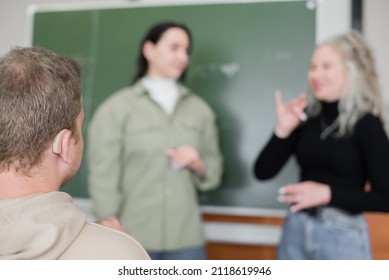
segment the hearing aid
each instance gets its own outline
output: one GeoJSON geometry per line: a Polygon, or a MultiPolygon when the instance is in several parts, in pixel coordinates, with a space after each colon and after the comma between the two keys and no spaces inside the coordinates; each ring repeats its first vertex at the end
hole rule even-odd
{"type": "Polygon", "coordinates": [[[66,129],[63,129],[57,134],[53,142],[52,149],[52,151],[56,154],[60,154],[62,151],[62,138],[64,134],[66,131],[66,129]]]}

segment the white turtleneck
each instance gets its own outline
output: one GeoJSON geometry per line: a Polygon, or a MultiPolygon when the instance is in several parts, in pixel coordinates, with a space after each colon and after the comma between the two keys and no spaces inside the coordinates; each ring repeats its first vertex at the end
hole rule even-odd
{"type": "Polygon", "coordinates": [[[174,109],[179,96],[179,92],[177,84],[174,79],[167,79],[155,77],[148,76],[144,76],[141,80],[142,84],[149,93],[151,98],[161,106],[168,114],[172,113],[174,109]]]}

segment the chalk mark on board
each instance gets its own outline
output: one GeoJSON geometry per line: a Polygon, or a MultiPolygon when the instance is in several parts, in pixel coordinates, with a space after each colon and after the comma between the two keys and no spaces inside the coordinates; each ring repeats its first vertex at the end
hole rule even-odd
{"type": "Polygon", "coordinates": [[[266,61],[287,61],[291,59],[291,53],[287,50],[282,49],[278,49],[268,46],[267,46],[264,51],[263,54],[263,60],[266,61]]]}
{"type": "Polygon", "coordinates": [[[212,63],[200,64],[195,64],[191,66],[191,71],[190,75],[192,78],[197,77],[203,79],[211,78],[214,77],[222,75],[223,76],[228,78],[232,78],[236,76],[240,72],[241,68],[240,64],[235,62],[229,63],[222,63],[210,62],[212,63]]]}

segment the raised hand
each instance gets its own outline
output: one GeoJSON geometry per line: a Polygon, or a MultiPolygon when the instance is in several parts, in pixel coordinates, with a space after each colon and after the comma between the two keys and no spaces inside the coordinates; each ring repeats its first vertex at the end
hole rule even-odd
{"type": "Polygon", "coordinates": [[[306,97],[305,95],[301,95],[301,96],[286,103],[283,103],[282,98],[281,92],[277,89],[275,92],[275,97],[277,116],[278,121],[276,126],[275,131],[276,136],[280,138],[284,138],[288,137],[299,124],[307,118],[304,112],[305,107],[307,106],[306,97]]]}

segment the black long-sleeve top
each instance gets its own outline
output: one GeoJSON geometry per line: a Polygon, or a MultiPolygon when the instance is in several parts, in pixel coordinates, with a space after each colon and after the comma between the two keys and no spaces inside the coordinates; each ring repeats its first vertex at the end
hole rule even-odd
{"type": "Polygon", "coordinates": [[[355,124],[353,135],[345,137],[336,137],[335,132],[330,134],[325,140],[320,139],[323,130],[338,117],[338,102],[334,103],[322,103],[322,110],[321,115],[309,119],[298,127],[287,139],[281,139],[273,135],[256,160],[254,171],[257,178],[263,180],[268,179],[276,175],[291,155],[295,155],[300,168],[300,181],[313,181],[329,185],[331,190],[331,200],[329,205],[343,209],[353,213],[360,213],[364,211],[389,211],[389,141],[379,118],[371,114],[367,114],[355,124]],[[366,192],[364,188],[366,181],[370,181],[372,188],[371,192],[366,192]]]}

